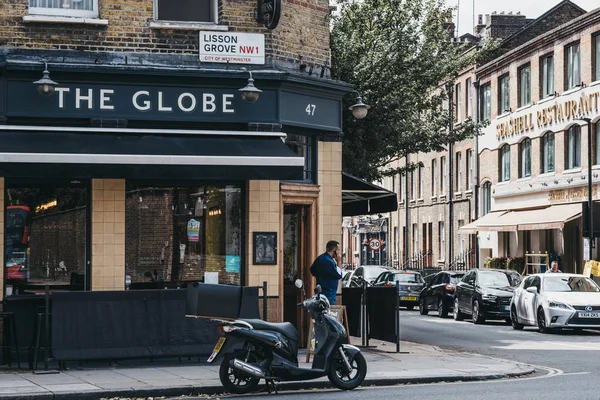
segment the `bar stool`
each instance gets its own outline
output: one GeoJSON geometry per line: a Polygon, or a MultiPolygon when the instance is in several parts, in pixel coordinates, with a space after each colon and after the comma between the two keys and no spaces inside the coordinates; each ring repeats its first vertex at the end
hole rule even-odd
{"type": "Polygon", "coordinates": [[[11,350],[13,346],[16,351],[17,359],[17,364],[19,369],[21,368],[20,363],[20,358],[18,342],[18,338],[16,332],[16,325],[15,316],[13,312],[0,312],[0,320],[2,320],[3,334],[3,342],[1,347],[3,351],[8,349],[8,364],[10,368],[12,365],[12,359],[11,350]],[[14,339],[14,347],[13,344],[13,337],[14,339]],[[6,326],[8,321],[8,327],[6,326]]]}
{"type": "Polygon", "coordinates": [[[32,363],[30,361],[30,367],[36,370],[37,368],[39,356],[40,351],[45,351],[47,346],[51,350],[51,344],[46,342],[45,338],[42,339],[43,334],[42,334],[45,328],[45,324],[51,321],[52,316],[51,311],[48,315],[50,321],[46,321],[46,316],[45,307],[43,306],[37,308],[37,318],[35,322],[34,331],[34,337],[35,343],[32,347],[33,358],[32,363]]]}

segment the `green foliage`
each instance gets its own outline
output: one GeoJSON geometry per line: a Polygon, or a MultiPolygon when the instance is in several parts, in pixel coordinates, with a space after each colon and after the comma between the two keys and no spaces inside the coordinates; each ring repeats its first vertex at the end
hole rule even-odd
{"type": "Polygon", "coordinates": [[[520,273],[523,272],[525,265],[525,257],[516,257],[512,258],[508,258],[506,266],[508,269],[514,270],[520,273]]]}
{"type": "Polygon", "coordinates": [[[448,10],[441,0],[352,0],[341,5],[341,15],[334,20],[331,37],[333,76],[354,85],[371,108],[365,120],[356,121],[347,109],[355,100],[349,96],[345,99],[343,164],[345,171],[368,180],[375,180],[385,175],[393,175],[404,172],[404,168],[390,169],[389,164],[409,154],[421,152],[440,151],[451,141],[456,142],[480,133],[482,126],[469,119],[456,128],[451,136],[447,132],[450,120],[449,112],[443,110],[443,100],[448,99],[442,83],[453,80],[461,71],[477,62],[488,49],[489,44],[481,48],[474,47],[470,49],[452,42],[447,25],[448,10]]]}
{"type": "Polygon", "coordinates": [[[506,269],[507,267],[507,258],[503,257],[487,257],[485,261],[485,266],[486,268],[497,269],[506,269]]]}

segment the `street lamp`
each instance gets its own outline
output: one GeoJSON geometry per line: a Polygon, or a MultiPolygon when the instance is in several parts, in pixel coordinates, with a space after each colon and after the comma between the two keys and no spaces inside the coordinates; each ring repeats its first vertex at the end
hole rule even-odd
{"type": "Polygon", "coordinates": [[[587,148],[588,168],[588,208],[589,212],[588,217],[588,229],[589,248],[588,252],[589,260],[592,260],[592,250],[595,246],[594,239],[594,235],[593,210],[592,179],[592,166],[593,162],[592,157],[592,138],[591,119],[587,117],[580,117],[575,120],[583,121],[587,123],[587,138],[588,144],[587,148]]]}
{"type": "Polygon", "coordinates": [[[357,97],[356,96],[355,104],[349,107],[349,109],[352,113],[355,118],[357,119],[361,119],[365,118],[370,108],[370,106],[363,103],[362,98],[359,92],[355,90],[351,93],[355,93],[357,97]]]}
{"type": "Polygon", "coordinates": [[[254,81],[252,77],[252,72],[246,69],[247,68],[242,68],[243,71],[249,72],[250,76],[245,87],[238,90],[241,94],[242,99],[247,103],[253,103],[257,101],[262,91],[254,86],[254,81]]]}
{"type": "Polygon", "coordinates": [[[45,96],[48,96],[54,93],[55,89],[59,84],[51,79],[50,80],[47,62],[44,62],[45,67],[43,73],[43,77],[39,80],[33,82],[37,87],[38,93],[45,96]]]}

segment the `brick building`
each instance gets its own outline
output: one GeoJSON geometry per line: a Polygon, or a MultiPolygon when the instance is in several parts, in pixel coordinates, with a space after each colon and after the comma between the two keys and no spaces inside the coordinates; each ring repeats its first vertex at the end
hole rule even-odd
{"type": "Polygon", "coordinates": [[[277,12],[259,21],[256,1],[206,0],[198,3],[185,0],[10,0],[0,3],[0,117],[3,140],[0,146],[0,205],[9,209],[17,207],[25,213],[0,213],[0,248],[5,254],[5,269],[18,272],[0,275],[0,299],[40,293],[49,281],[55,290],[118,290],[142,288],[157,281],[166,287],[179,287],[194,281],[256,286],[268,282],[269,320],[299,323],[293,279],[301,277],[311,285],[312,279],[305,266],[323,250],[328,239],[342,240],[339,228],[342,214],[341,135],[341,100],[352,88],[330,78],[329,5],[325,0],[273,0],[277,12]],[[40,240],[56,230],[39,231],[39,213],[58,213],[71,208],[85,215],[86,226],[60,230],[60,243],[77,243],[67,260],[40,240]],[[238,91],[251,82],[262,91],[257,100],[238,91]],[[37,82],[46,68],[57,87],[37,82]],[[295,305],[288,316],[284,302],[286,293],[295,305]]]}
{"type": "MultiPolygon", "coordinates": [[[[473,36],[468,34],[454,40],[461,43],[494,39],[501,40],[498,48],[483,64],[464,70],[452,84],[453,112],[457,125],[467,118],[493,120],[482,137],[453,144],[452,151],[409,155],[408,162],[421,165],[406,176],[385,179],[382,186],[398,193],[399,207],[397,212],[347,221],[348,226],[354,225],[357,232],[365,222],[373,224],[374,220],[386,220],[387,232],[387,255],[385,264],[409,268],[466,268],[483,265],[485,258],[498,255],[497,248],[490,250],[493,237],[473,226],[473,222],[493,208],[489,203],[499,189],[497,185],[498,164],[496,147],[490,148],[491,137],[495,138],[497,118],[513,118],[498,110],[499,88],[498,76],[511,71],[510,102],[506,110],[516,110],[520,108],[518,94],[521,87],[517,75],[517,62],[510,61],[513,54],[526,54],[537,42],[545,40],[548,47],[554,46],[558,32],[576,30],[582,35],[591,29],[580,24],[596,12],[588,13],[570,1],[564,0],[536,19],[529,19],[519,13],[497,13],[480,17],[473,36]],[[491,109],[485,107],[486,101],[491,103],[491,109]]],[[[538,62],[531,61],[530,77],[531,101],[537,102],[538,62]]],[[[522,183],[507,187],[508,193],[523,190],[522,183]]],[[[517,175],[516,147],[513,167],[514,181],[522,181],[517,175]]],[[[521,246],[518,252],[509,252],[511,256],[523,255],[521,246]]],[[[403,159],[392,167],[404,166],[407,160],[403,159]]],[[[360,245],[358,239],[353,246],[358,249],[360,245]]],[[[530,53],[526,57],[533,58],[530,53]]]]}

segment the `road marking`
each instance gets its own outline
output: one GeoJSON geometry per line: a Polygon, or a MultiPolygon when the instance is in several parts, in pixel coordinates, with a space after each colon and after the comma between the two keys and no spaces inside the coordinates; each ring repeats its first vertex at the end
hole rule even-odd
{"type": "Polygon", "coordinates": [[[575,344],[562,341],[544,341],[526,340],[522,341],[512,340],[501,340],[502,345],[491,346],[492,348],[496,348],[508,350],[534,350],[557,351],[573,350],[580,351],[600,351],[600,343],[596,342],[588,342],[584,344],[575,344]]]}
{"type": "Polygon", "coordinates": [[[586,375],[592,373],[588,371],[589,372],[578,372],[564,373],[561,375],[586,375]]]}

